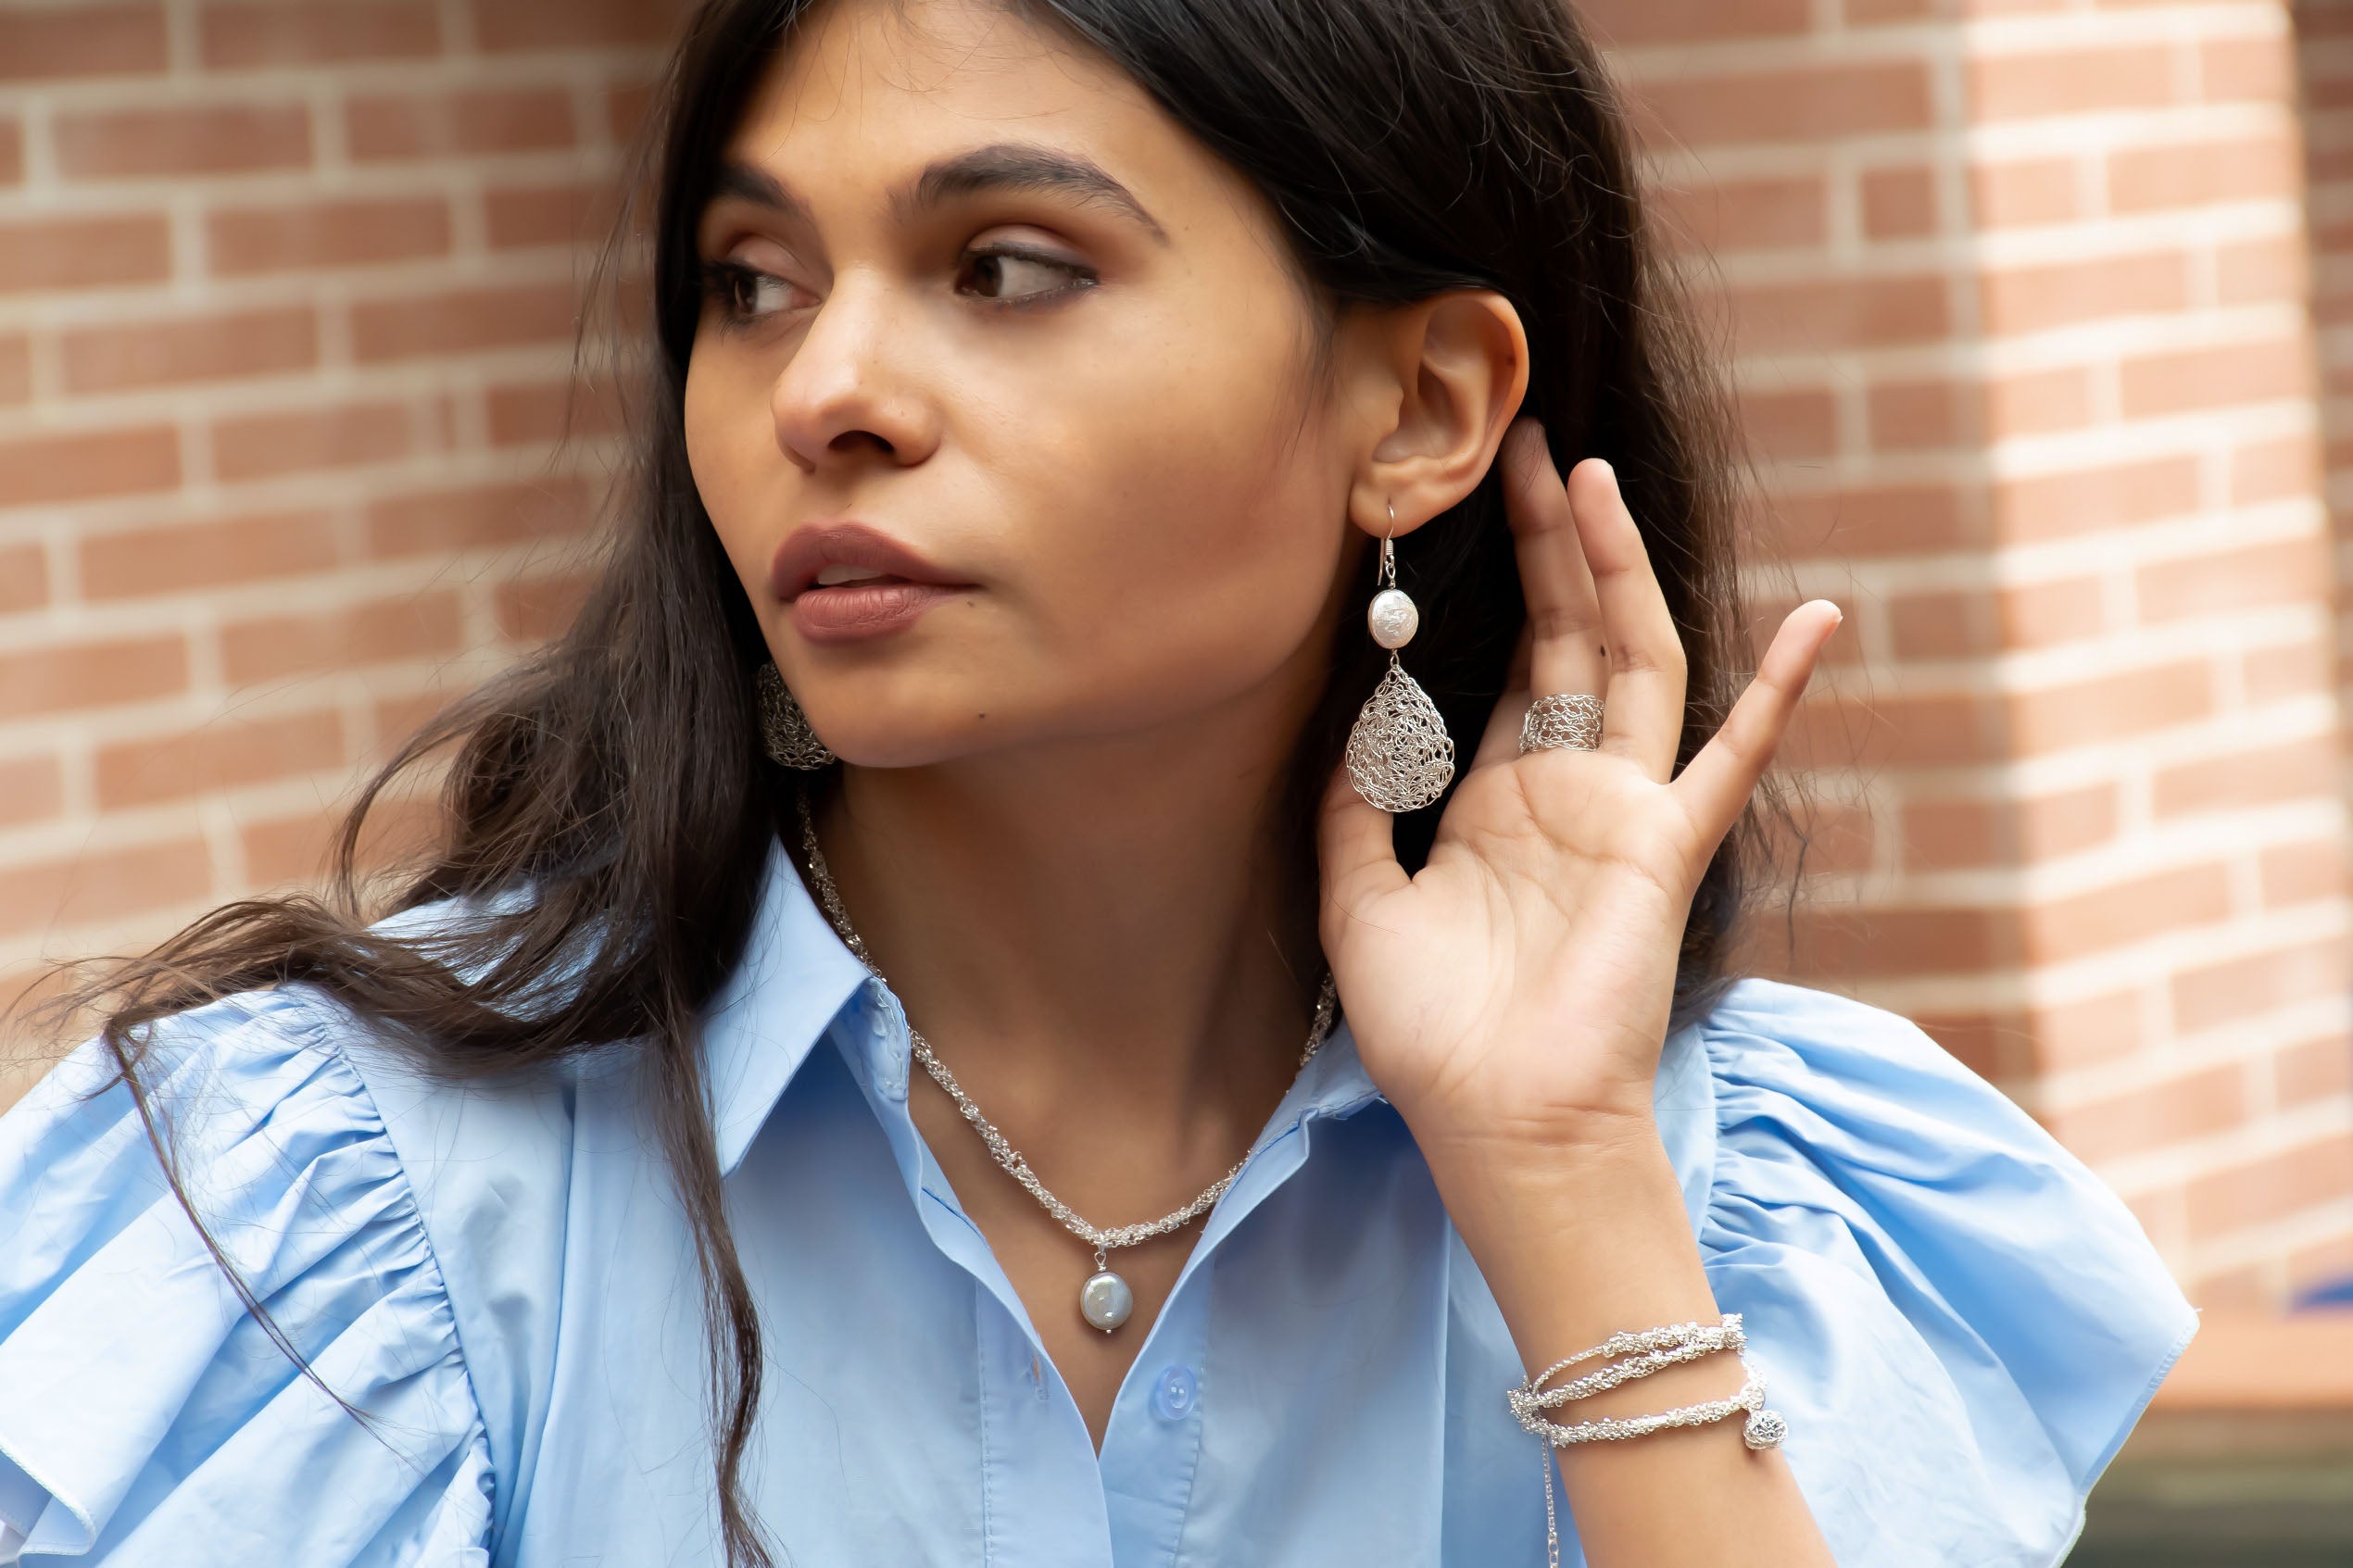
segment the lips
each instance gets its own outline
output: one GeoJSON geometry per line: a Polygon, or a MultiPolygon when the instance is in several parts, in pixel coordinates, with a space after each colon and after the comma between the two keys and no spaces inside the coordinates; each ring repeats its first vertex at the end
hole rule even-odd
{"type": "Polygon", "coordinates": [[[849,578],[840,587],[878,586],[893,583],[959,587],[971,586],[881,531],[852,520],[810,524],[795,530],[783,540],[772,559],[769,583],[777,598],[789,603],[815,586],[821,575],[849,578]]]}

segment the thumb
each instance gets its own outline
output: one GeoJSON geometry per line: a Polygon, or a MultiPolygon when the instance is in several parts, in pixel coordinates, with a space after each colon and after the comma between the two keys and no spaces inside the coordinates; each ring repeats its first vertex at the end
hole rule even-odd
{"type": "Polygon", "coordinates": [[[1351,912],[1377,897],[1408,884],[1410,880],[1394,856],[1391,816],[1365,799],[1356,789],[1343,760],[1333,771],[1323,798],[1317,825],[1324,904],[1351,912]]]}

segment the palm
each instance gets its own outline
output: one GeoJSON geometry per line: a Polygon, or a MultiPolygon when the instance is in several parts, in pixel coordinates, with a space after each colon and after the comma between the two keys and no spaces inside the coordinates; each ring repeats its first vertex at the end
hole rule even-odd
{"type": "Polygon", "coordinates": [[[1722,730],[1669,782],[1682,723],[1684,669],[1680,642],[1606,465],[1581,462],[1564,486],[1531,420],[1516,422],[1501,454],[1531,624],[1517,670],[1442,818],[1426,867],[1409,880],[1392,857],[1388,814],[1361,800],[1342,769],[1326,797],[1322,940],[1367,1073],[1412,1123],[1472,1133],[1511,1120],[1645,1110],[1668,1013],[1682,929],[1699,878],[1770,758],[1837,613],[1818,602],[1793,611],[1722,730]],[[1518,729],[1533,692],[1589,692],[1605,697],[1601,749],[1517,752],[1518,729]]]}

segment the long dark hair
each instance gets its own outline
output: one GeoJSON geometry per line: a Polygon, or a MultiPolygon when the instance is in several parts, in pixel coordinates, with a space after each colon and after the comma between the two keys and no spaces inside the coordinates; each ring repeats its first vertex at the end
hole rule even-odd
{"type": "MultiPolygon", "coordinates": [[[[686,459],[681,395],[702,299],[693,237],[724,144],[808,0],[706,0],[687,22],[635,148],[635,190],[650,190],[650,308],[619,312],[641,324],[629,458],[596,583],[566,634],[436,718],[368,784],[347,815],[323,892],[234,902],[66,997],[58,1016],[102,1018],[101,1035],[170,1173],[169,1141],[139,1073],[157,1019],[248,988],[308,982],[386,1025],[428,1072],[454,1080],[533,1069],[589,1047],[627,1041],[649,1058],[655,1116],[703,1265],[722,1524],[730,1567],[772,1562],[738,1484],[761,1388],[761,1329],[727,1226],[698,1049],[700,1009],[744,954],[782,784],[759,745],[752,672],[766,656],[759,628],[698,495],[686,459]],[[357,871],[361,829],[387,788],[447,756],[437,841],[387,880],[357,871]],[[523,885],[534,893],[426,951],[369,928],[382,915],[455,897],[483,897],[523,885]],[[552,1001],[535,985],[559,960],[578,965],[552,1001]],[[584,963],[578,938],[601,933],[584,963]]],[[[1540,419],[1560,470],[1595,453],[1615,464],[1687,651],[1689,697],[1679,767],[1719,725],[1751,657],[1735,575],[1737,453],[1722,387],[1642,213],[1624,114],[1591,43],[1562,0],[1005,0],[1011,10],[1101,54],[1269,199],[1325,343],[1340,314],[1472,286],[1498,291],[1520,312],[1532,358],[1524,411],[1540,419]]],[[[1415,668],[1458,736],[1476,735],[1501,692],[1525,612],[1496,473],[1419,533],[1401,570],[1424,615],[1415,668]]],[[[1781,785],[1769,784],[1706,869],[1683,936],[1674,1005],[1680,1023],[1721,995],[1744,896],[1772,861],[1767,814],[1794,829],[1781,785]]],[[[1315,803],[1382,659],[1349,617],[1330,651],[1329,686],[1300,738],[1282,806],[1300,866],[1313,875],[1315,803]]],[[[624,204],[596,271],[599,292],[626,275],[644,197],[624,204]]],[[[182,1206],[264,1329],[318,1381],[220,1251],[171,1173],[182,1206]]],[[[1399,819],[1398,853],[1411,870],[1427,857],[1440,808],[1399,819]]]]}

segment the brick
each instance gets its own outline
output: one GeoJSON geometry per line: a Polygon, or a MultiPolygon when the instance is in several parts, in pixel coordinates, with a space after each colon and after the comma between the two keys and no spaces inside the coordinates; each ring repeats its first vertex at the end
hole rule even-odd
{"type": "Polygon", "coordinates": [[[2153,732],[2202,718],[2213,710],[2215,701],[2211,671],[2205,662],[2187,662],[2090,678],[2059,686],[2016,694],[2010,702],[2016,757],[2031,757],[2153,732]]]}
{"type": "Polygon", "coordinates": [[[2138,943],[2158,935],[2222,922],[2231,914],[2228,871],[2221,862],[2169,868],[2049,901],[2029,905],[2021,913],[2021,927],[2027,962],[2055,964],[2138,943]]]}
{"type": "Polygon", "coordinates": [[[1936,185],[1932,170],[1920,167],[1867,169],[1861,179],[1861,201],[1864,230],[1868,238],[1878,240],[1917,237],[1934,233],[1939,227],[1936,185]]]}
{"type": "MultiPolygon", "coordinates": [[[[240,824],[239,837],[249,881],[258,886],[315,883],[327,867],[345,816],[339,808],[297,816],[240,824]]],[[[432,800],[389,796],[379,799],[363,825],[356,849],[355,865],[363,872],[421,851],[432,845],[440,819],[432,800]]]]}
{"type": "Polygon", "coordinates": [[[159,425],[85,432],[56,432],[0,441],[0,508],[98,498],[174,489],[181,483],[178,434],[171,427],[159,425]]]}
{"type": "Polygon", "coordinates": [[[2163,44],[2136,44],[2035,53],[1978,55],[1968,61],[1967,88],[1973,119],[1983,122],[2161,107],[2173,101],[2171,50],[2163,44]]]}
{"type": "Polygon", "coordinates": [[[2197,503],[2196,460],[2183,456],[2133,460],[2107,467],[2015,478],[1996,483],[1993,496],[1996,533],[2006,540],[2034,541],[2125,527],[2194,510],[2197,503]]]}
{"type": "Polygon", "coordinates": [[[1878,452],[1951,447],[1968,440],[1974,426],[1972,399],[1963,387],[1951,382],[1935,382],[1873,384],[1868,392],[1867,415],[1871,446],[1878,452]]]}
{"type": "Polygon", "coordinates": [[[83,853],[63,859],[0,868],[0,935],[28,935],[49,927],[111,921],[209,898],[215,889],[209,850],[199,837],[83,853]]]}
{"type": "Polygon", "coordinates": [[[76,0],[70,6],[0,7],[0,82],[160,73],[168,65],[168,43],[162,5],[154,3],[116,5],[76,0]]]}
{"type": "Polygon", "coordinates": [[[2322,899],[2341,900],[2347,891],[2344,845],[2338,836],[2264,847],[2258,859],[2262,904],[2267,908],[2281,908],[2322,899]]]}
{"type": "Polygon", "coordinates": [[[2115,317],[2181,311],[2190,303],[2188,258],[2179,252],[2161,252],[2008,269],[1982,274],[1980,283],[1982,315],[1988,332],[1997,336],[2026,333],[2115,317]]]}
{"type": "Polygon", "coordinates": [[[2095,1162],[2154,1150],[2229,1129],[2246,1116],[2248,1101],[2243,1068],[2232,1063],[2201,1071],[2055,1114],[2051,1130],[2078,1158],[2095,1162]]]}
{"type": "Polygon", "coordinates": [[[1995,602],[2003,648],[2034,648],[2093,638],[2108,630],[2108,619],[2103,585],[2095,578],[2080,578],[2049,582],[2006,585],[1999,591],[1995,602]]]}
{"type": "Polygon", "coordinates": [[[226,105],[58,112],[53,132],[59,170],[71,179],[94,179],[230,173],[308,167],[312,157],[308,110],[303,105],[230,104],[226,105]]]}
{"type": "Polygon", "coordinates": [[[588,386],[571,382],[494,385],[485,390],[484,404],[488,437],[493,445],[504,447],[619,434],[624,429],[621,409],[610,384],[588,386]]]}
{"type": "Polygon", "coordinates": [[[0,759],[0,823],[13,826],[55,817],[63,811],[62,771],[55,756],[31,756],[0,759]]]}
{"type": "Polygon", "coordinates": [[[1745,0],[1740,6],[1726,6],[1718,0],[1589,0],[1578,7],[1579,18],[1603,41],[1614,46],[1657,43],[1681,43],[1804,33],[1811,28],[1811,11],[1806,0],[1745,0]]]}
{"type": "Polygon", "coordinates": [[[2175,1030],[2184,1035],[2257,1017],[2277,1009],[2318,997],[2342,995],[2348,977],[2344,938],[2332,937],[2242,956],[2175,972],[2171,982],[2175,1030]]]}
{"type": "Polygon", "coordinates": [[[409,455],[412,449],[409,411],[403,405],[377,403],[238,417],[218,420],[212,430],[215,471],[225,482],[247,481],[296,472],[388,461],[409,455]]]}
{"type": "Polygon", "coordinates": [[[2293,40],[2285,33],[2258,37],[2205,39],[2198,46],[2200,98],[2209,102],[2240,102],[2293,103],[2295,95],[2293,40]]]}
{"type": "Polygon", "coordinates": [[[75,329],[60,335],[59,349],[66,390],[83,395],[287,373],[312,369],[319,360],[319,325],[309,307],[301,306],[75,329]]]}
{"type": "Polygon", "coordinates": [[[440,28],[434,5],[425,0],[218,0],[199,13],[199,52],[206,66],[214,69],[432,57],[441,51],[440,28]]]}
{"type": "Polygon", "coordinates": [[[576,479],[397,495],[371,503],[365,522],[370,554],[382,559],[422,554],[446,555],[471,548],[513,544],[585,531],[591,520],[585,490],[576,479]]]}
{"type": "Polygon", "coordinates": [[[1837,449],[1837,408],[1832,395],[1825,391],[1810,390],[1768,393],[1752,390],[1742,394],[1739,406],[1740,428],[1753,447],[1775,461],[1823,458],[1837,449]]]}
{"type": "Polygon", "coordinates": [[[2096,784],[2023,798],[2016,814],[2020,840],[2019,857],[2029,863],[2057,859],[2116,838],[2120,817],[2117,788],[2109,784],[2096,784]]]}
{"type": "Polygon", "coordinates": [[[2135,578],[2141,619],[2153,623],[2192,616],[2287,604],[2325,601],[2331,583],[2328,541],[2316,533],[2302,536],[2239,546],[2206,555],[2162,559],[2140,567],[2135,578]]]}
{"type": "Polygon", "coordinates": [[[122,809],[343,768],[347,759],[341,717],[333,709],[265,718],[224,720],[196,729],[102,746],[95,755],[94,775],[101,810],[122,809]]]}
{"type": "Polygon", "coordinates": [[[1778,757],[1781,766],[1797,771],[1881,765],[1931,767],[1981,764],[2004,759],[2007,751],[2005,706],[1979,694],[1914,693],[1882,696],[1871,701],[1819,700],[1804,703],[1793,719],[1778,757]]]}
{"type": "Polygon", "coordinates": [[[1794,350],[1811,355],[1837,349],[1883,346],[1935,341],[1947,335],[1949,328],[1945,279],[1930,277],[1850,278],[1833,281],[1740,286],[1731,291],[1738,320],[1737,336],[1742,352],[1751,354],[1794,350]]]}
{"type": "Polygon", "coordinates": [[[2184,207],[2294,197],[2300,191],[2303,175],[2293,141],[2282,134],[2268,134],[2227,141],[2207,141],[2120,150],[2110,154],[2107,171],[2110,208],[2120,213],[2135,213],[2184,207]]]}
{"type": "Polygon", "coordinates": [[[1780,508],[1788,527],[1788,547],[1794,553],[1847,557],[1896,555],[1944,550],[1985,543],[1979,510],[1951,484],[1890,485],[1783,496],[1780,508]]]}
{"type": "Polygon", "coordinates": [[[1647,143],[1663,134],[1666,145],[1705,146],[1725,144],[1827,141],[1862,133],[1925,129],[1933,121],[1932,97],[1926,66],[1919,61],[1899,60],[1686,77],[1643,83],[1631,104],[1647,143]]]}
{"type": "Polygon", "coordinates": [[[30,339],[26,334],[0,332],[0,405],[20,405],[31,400],[31,389],[30,339]]]}
{"type": "Polygon", "coordinates": [[[615,190],[610,181],[572,182],[556,186],[493,187],[484,193],[486,235],[493,249],[575,245],[600,235],[615,214],[615,190]]]}
{"type": "Polygon", "coordinates": [[[651,107],[651,93],[644,83],[625,82],[609,87],[606,97],[607,132],[617,144],[628,145],[643,127],[651,107]]]}
{"type": "Polygon", "coordinates": [[[496,52],[593,47],[667,42],[682,15],[679,0],[472,0],[475,34],[482,49],[496,52]]]}
{"type": "Polygon", "coordinates": [[[452,221],[447,200],[437,195],[409,198],[327,201],[301,205],[224,208],[207,215],[206,227],[208,269],[217,276],[243,276],[381,264],[448,255],[452,246],[452,221]]]}
{"type": "Polygon", "coordinates": [[[1977,223],[1988,229],[2044,225],[2071,221],[2080,215],[2080,181],[2076,164],[2067,159],[2047,158],[1976,166],[1969,170],[1970,201],[1977,223]]]}
{"type": "Polygon", "coordinates": [[[46,553],[38,544],[0,547],[0,614],[20,613],[46,606],[50,597],[46,553]]]}
{"type": "Polygon", "coordinates": [[[1710,254],[1823,245],[1828,240],[1828,191],[1818,174],[1790,177],[1720,181],[1695,188],[1656,187],[1650,192],[1653,211],[1669,234],[1710,254]]]}
{"type": "Polygon", "coordinates": [[[363,162],[557,150],[573,147],[578,141],[572,94],[562,87],[489,87],[427,95],[375,94],[353,97],[346,106],[346,138],[352,156],[363,162]]]}
{"type": "Polygon", "coordinates": [[[2283,1109],[2353,1093],[2353,1038],[2337,1034],[2281,1048],[2273,1057],[2273,1078],[2277,1101],[2283,1109]]]}
{"type": "Polygon", "coordinates": [[[2233,452],[2230,461],[2230,493],[2233,505],[2243,507],[2286,498],[2314,495],[2320,493],[2322,455],[2310,435],[2300,433],[2242,445],[2233,452]]]}
{"type": "Polygon", "coordinates": [[[1944,1014],[1925,1012],[1914,1015],[1914,1022],[1954,1059],[1981,1076],[1994,1081],[2016,1075],[2017,1063],[2023,1059],[2028,1038],[2023,1023],[2016,1015],[2006,1013],[1944,1014]]]}
{"type": "Polygon", "coordinates": [[[2093,420],[2093,392],[2089,371],[2080,367],[2061,366],[2047,370],[1991,376],[1983,385],[1989,434],[1994,437],[2040,434],[2082,428],[2093,420]]]}
{"type": "Polygon", "coordinates": [[[2331,733],[2262,746],[2243,746],[2220,757],[2205,758],[2157,770],[2150,783],[2151,810],[2160,820],[2196,811],[2247,808],[2308,797],[2333,796],[2338,788],[2339,752],[2336,737],[2331,733]]]}
{"type": "Polygon", "coordinates": [[[20,184],[24,179],[22,130],[19,122],[13,118],[0,117],[0,184],[10,185],[20,184]]]}
{"type": "Polygon", "coordinates": [[[2317,696],[2334,685],[2336,647],[2332,638],[2315,638],[2249,649],[2242,656],[2240,682],[2244,702],[2251,708],[2296,697],[2317,696]]]}
{"type": "Polygon", "coordinates": [[[1904,870],[1921,872],[1990,867],[2006,862],[2015,835],[2008,803],[1994,799],[1906,799],[1903,806],[1902,857],[1904,870]]]}
{"type": "Polygon", "coordinates": [[[2032,1042],[2032,1066],[2040,1072],[2055,1072],[2098,1064],[2131,1056],[2142,1047],[2142,1012],[2139,998],[2132,992],[2120,992],[2042,1006],[2032,1010],[2029,1022],[2032,1042]]]}
{"type": "Polygon", "coordinates": [[[334,611],[241,621],[222,628],[220,639],[224,673],[233,684],[247,684],[418,659],[446,657],[459,652],[464,644],[463,614],[459,597],[453,591],[437,590],[358,603],[334,611]]]}
{"type": "Polygon", "coordinates": [[[1994,633],[1990,594],[1979,588],[1903,594],[1889,599],[1887,614],[1896,658],[1908,661],[1953,659],[1993,651],[1998,641],[1994,633]]]}
{"type": "Polygon", "coordinates": [[[2292,235],[2276,235],[2217,247],[2215,260],[2217,298],[2225,306],[2301,299],[2310,287],[2308,248],[2292,235]]]}
{"type": "Polygon", "coordinates": [[[17,719],[138,701],[176,694],[187,689],[189,651],[182,637],[173,634],[107,641],[57,642],[0,654],[0,719],[17,719]]]}
{"type": "Polygon", "coordinates": [[[424,357],[477,353],[502,347],[568,341],[573,336],[575,295],[569,282],[459,289],[405,298],[360,301],[351,307],[351,333],[354,356],[363,363],[424,357]]]}
{"type": "Polygon", "coordinates": [[[2190,1234],[2200,1240],[2264,1223],[2353,1194],[2353,1135],[2338,1134],[2260,1156],[2234,1167],[2193,1179],[2185,1189],[2190,1234]]]}
{"type": "Polygon", "coordinates": [[[1841,911],[1801,908],[1796,919],[1804,973],[1838,976],[1841,980],[1979,972],[1996,967],[2009,955],[2014,940],[2008,922],[1999,910],[1964,908],[1919,908],[1885,905],[1841,911]]]}
{"type": "Polygon", "coordinates": [[[169,223],[159,212],[105,217],[54,219],[0,223],[0,292],[81,289],[165,281],[171,273],[169,223]]]}
{"type": "Polygon", "coordinates": [[[80,545],[80,576],[83,594],[92,600],[106,600],[220,587],[325,571],[336,565],[339,554],[332,521],[323,511],[297,511],[193,521],[91,535],[80,545]]]}
{"type": "Polygon", "coordinates": [[[512,580],[499,584],[494,592],[493,604],[499,634],[510,642],[530,645],[551,640],[569,627],[594,580],[585,573],[572,572],[512,580]]]}

